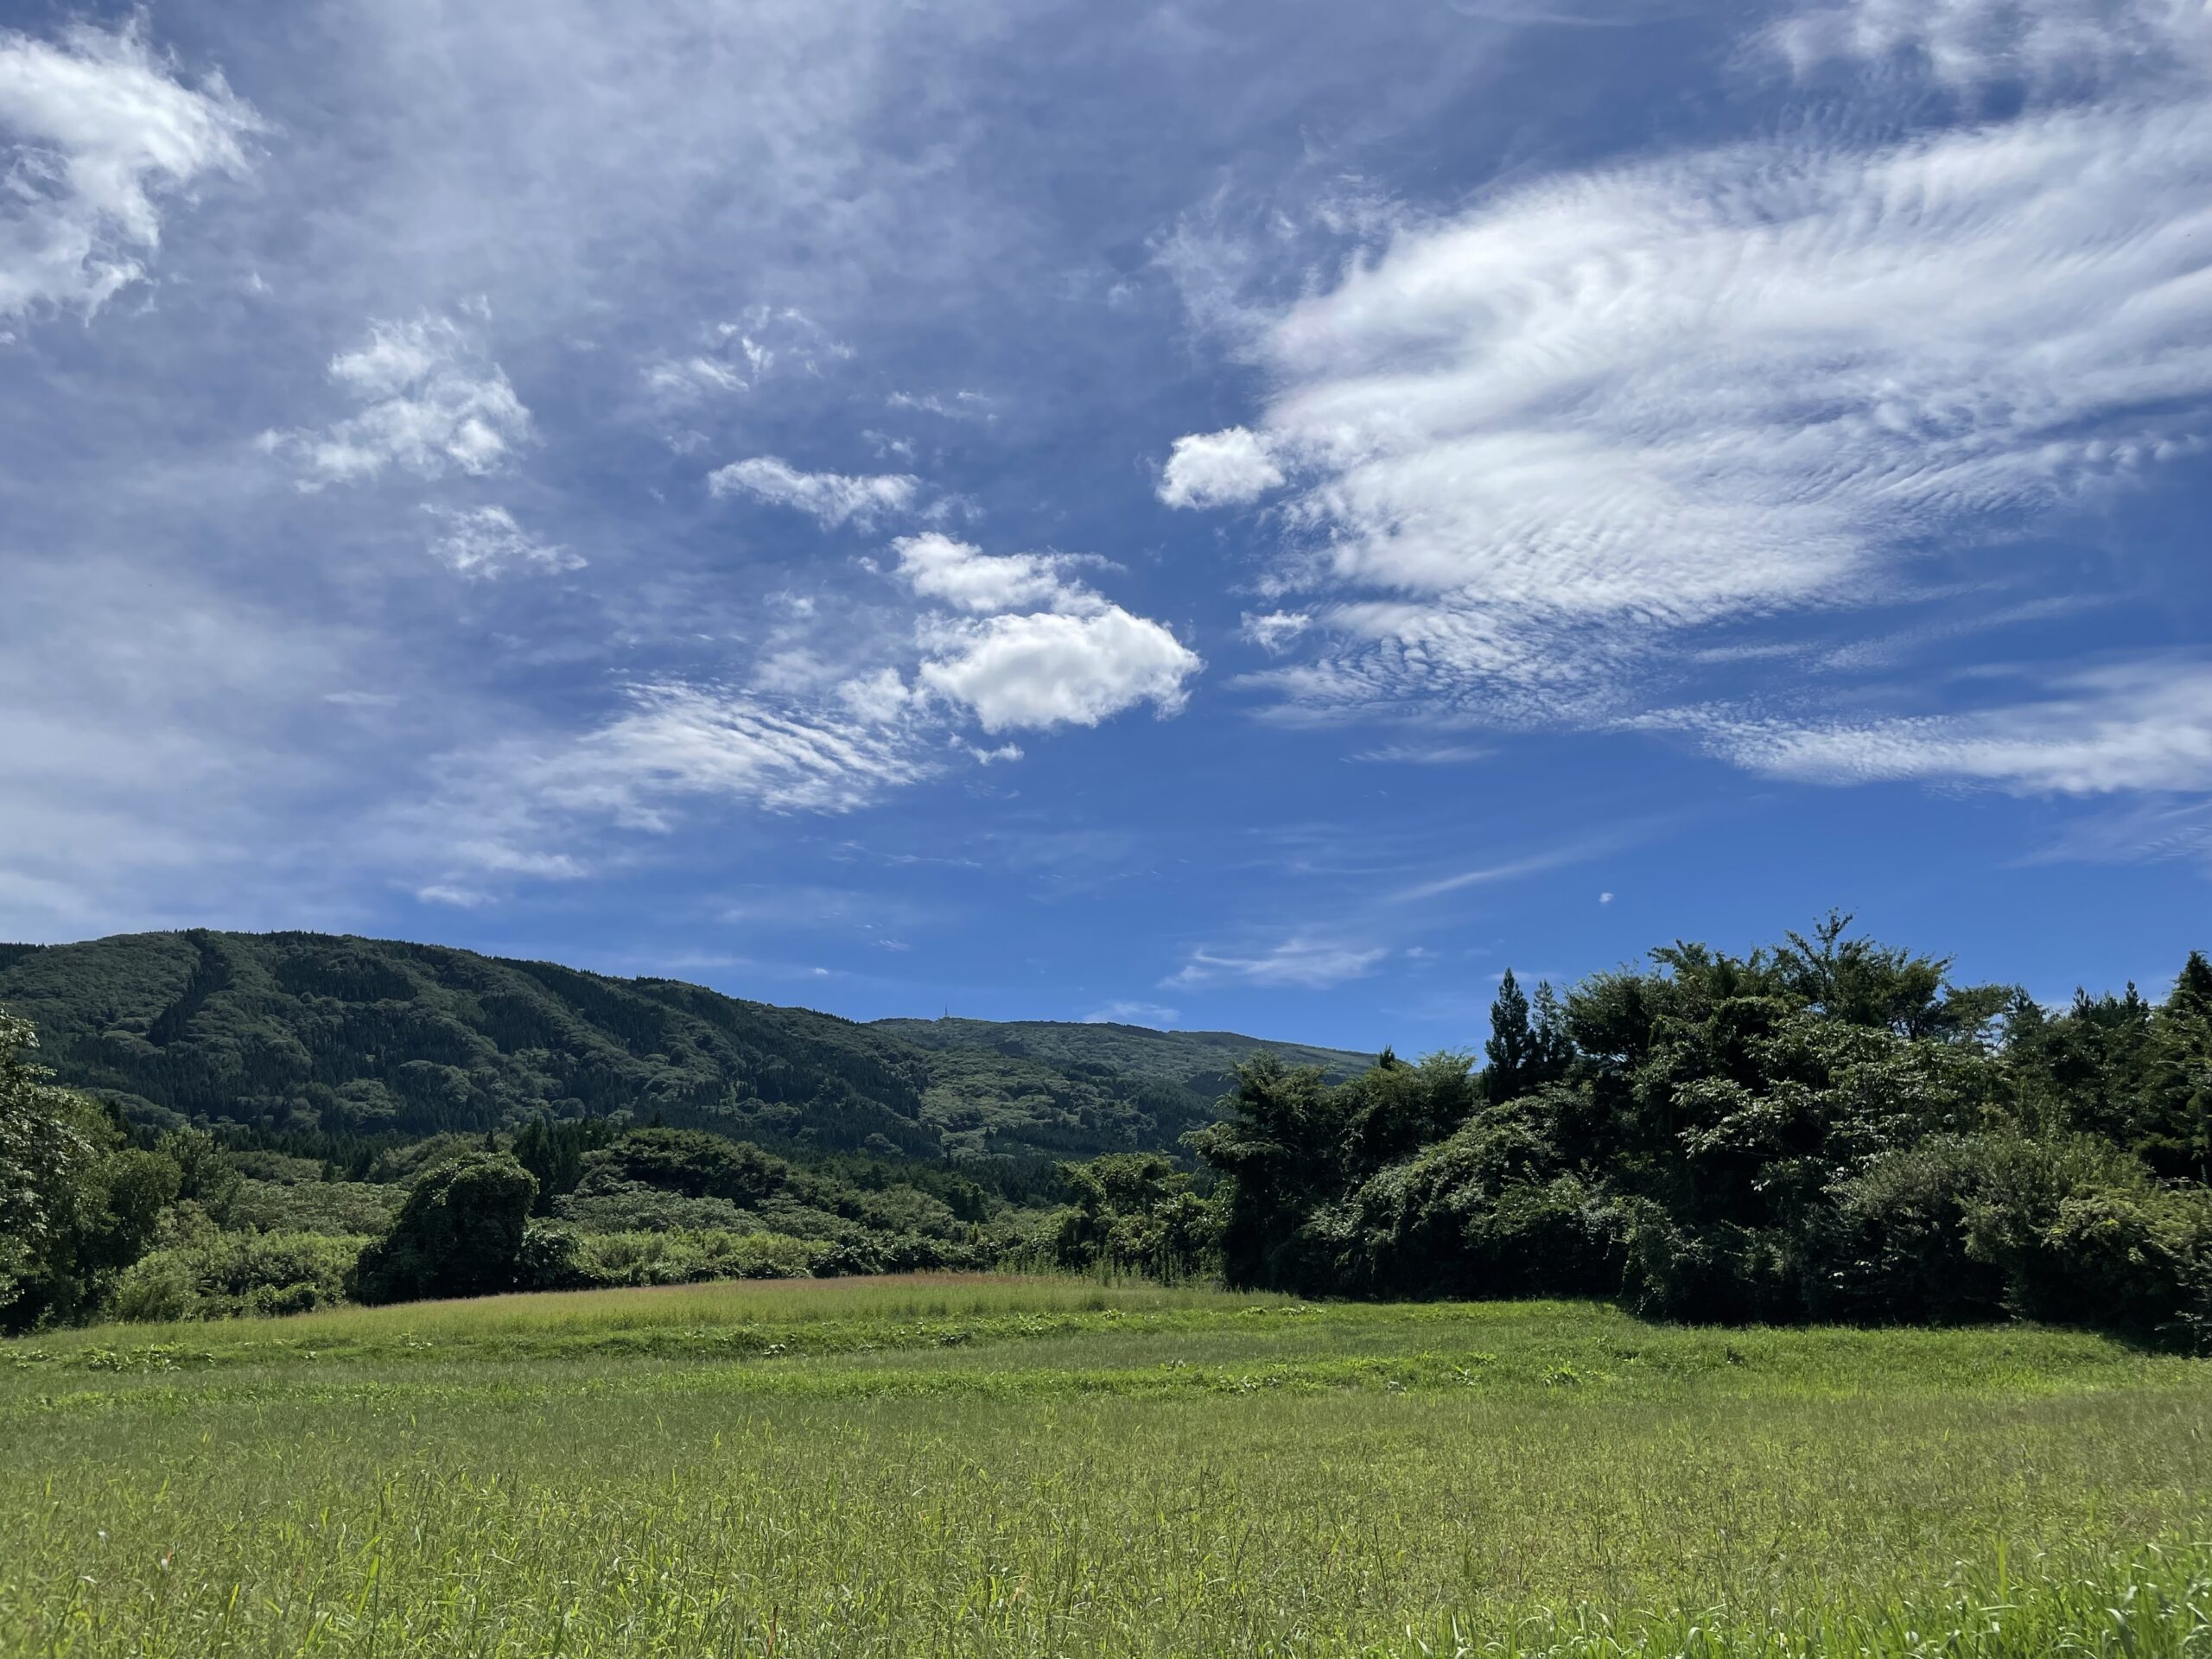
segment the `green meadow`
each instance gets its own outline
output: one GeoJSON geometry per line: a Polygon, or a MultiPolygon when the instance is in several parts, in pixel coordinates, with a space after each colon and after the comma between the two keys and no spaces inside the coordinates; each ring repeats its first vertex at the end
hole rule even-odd
{"type": "Polygon", "coordinates": [[[2143,1352],[2094,1335],[2019,1326],[1959,1330],[1724,1329],[1649,1325],[1595,1303],[1307,1304],[1283,1298],[1004,1278],[927,1276],[607,1291],[321,1312],[286,1319],[94,1329],[0,1344],[0,1652],[12,1656],[559,1655],[2173,1654],[2212,1652],[2212,1363],[2143,1352]]]}

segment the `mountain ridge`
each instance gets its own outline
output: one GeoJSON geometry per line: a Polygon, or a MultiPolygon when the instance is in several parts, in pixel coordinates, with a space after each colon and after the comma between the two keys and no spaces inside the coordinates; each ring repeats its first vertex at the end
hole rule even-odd
{"type": "Polygon", "coordinates": [[[1225,1033],[1188,1033],[1058,1021],[851,1020],[835,1014],[751,1001],[659,976],[625,978],[423,943],[308,932],[244,933],[197,929],[132,934],[55,945],[0,944],[0,1005],[33,1021],[60,1082],[108,1097],[135,1119],[374,1135],[512,1128],[539,1116],[656,1117],[774,1144],[918,1157],[1086,1156],[1122,1149],[1173,1149],[1181,1133],[1207,1121],[1236,1060],[1261,1049],[1348,1076],[1370,1057],[1225,1033]]]}

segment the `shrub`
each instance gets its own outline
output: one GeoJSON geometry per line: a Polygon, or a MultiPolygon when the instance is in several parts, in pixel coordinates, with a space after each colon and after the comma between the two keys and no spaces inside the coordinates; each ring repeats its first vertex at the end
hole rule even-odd
{"type": "Polygon", "coordinates": [[[401,1187],[365,1182],[308,1181],[293,1185],[247,1178],[239,1184],[229,1203],[226,1224],[238,1228],[277,1232],[308,1232],[341,1236],[379,1233],[388,1229],[405,1192],[401,1187]]]}
{"type": "Polygon", "coordinates": [[[810,1276],[824,1250],[807,1242],[776,1234],[715,1231],[663,1231],[569,1235],[569,1263],[584,1284],[609,1287],[675,1284],[721,1279],[777,1279],[810,1276]]]}
{"type": "Polygon", "coordinates": [[[692,1197],[636,1182],[607,1180],[595,1177],[589,1186],[556,1199],[552,1209],[558,1218],[584,1230],[596,1232],[712,1230],[742,1232],[759,1230],[758,1218],[726,1198],[692,1197]]]}
{"type": "Polygon", "coordinates": [[[206,1232],[186,1243],[152,1251],[121,1274],[110,1306],[115,1316],[128,1320],[165,1321],[281,1314],[308,1311],[340,1300],[346,1277],[366,1240],[317,1234],[206,1232]]]}
{"type": "Polygon", "coordinates": [[[526,1228],[517,1264],[517,1282],[519,1288],[536,1291],[565,1290],[588,1287],[594,1282],[583,1262],[582,1242],[575,1230],[560,1224],[532,1221],[526,1228]]]}

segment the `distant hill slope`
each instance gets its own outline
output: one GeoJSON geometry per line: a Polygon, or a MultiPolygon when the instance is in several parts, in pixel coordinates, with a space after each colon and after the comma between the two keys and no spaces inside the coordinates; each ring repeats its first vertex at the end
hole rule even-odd
{"type": "Polygon", "coordinates": [[[175,1115],[268,1127],[416,1134],[516,1125],[534,1117],[634,1113],[780,1143],[925,1156],[1086,1155],[1114,1149],[1172,1147],[1183,1130],[1210,1119],[1221,1080],[1241,1053],[1264,1045],[1339,1071],[1363,1058],[1208,1033],[1160,1033],[1129,1027],[909,1021],[861,1025],[823,1014],[745,1001],[674,980],[622,979],[429,945],[308,933],[245,934],[195,931],[121,936],[57,947],[0,945],[0,1005],[33,1020],[61,1082],[108,1095],[144,1119],[175,1115]]]}
{"type": "Polygon", "coordinates": [[[1259,1049],[1272,1052],[1294,1066],[1319,1066],[1332,1081],[1357,1075],[1373,1065],[1375,1055],[1258,1039],[1225,1032],[1166,1031],[1109,1022],[993,1021],[950,1017],[938,1020],[888,1019],[874,1021],[869,1028],[889,1033],[930,1049],[985,1049],[1009,1057],[1033,1058],[1062,1068],[1098,1066],[1122,1076],[1184,1088],[1211,1100],[1230,1087],[1235,1066],[1259,1049]]]}

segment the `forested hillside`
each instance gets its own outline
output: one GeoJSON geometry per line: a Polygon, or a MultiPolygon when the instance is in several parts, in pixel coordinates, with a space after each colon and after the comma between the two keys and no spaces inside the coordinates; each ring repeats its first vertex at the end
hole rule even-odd
{"type": "Polygon", "coordinates": [[[1034,1058],[1070,1072],[1095,1071],[1180,1088],[1209,1101],[1234,1087],[1237,1066],[1258,1052],[1270,1052],[1291,1066],[1318,1068],[1333,1082],[1357,1076],[1374,1063],[1373,1054],[1252,1038],[1227,1032],[1166,1031],[1112,1022],[995,1021],[950,1017],[938,1020],[889,1019],[874,1021],[871,1027],[932,1050],[987,1049],[1008,1057],[1034,1058]]]}
{"type": "MultiPolygon", "coordinates": [[[[254,935],[197,931],[130,935],[54,947],[0,946],[0,1004],[32,1022],[60,1083],[111,1099],[136,1121],[159,1127],[188,1118],[276,1131],[315,1131],[353,1136],[512,1129],[535,1119],[601,1117],[621,1111],[804,1149],[864,1151],[880,1156],[1060,1156],[1172,1146],[1184,1131],[1206,1121],[1236,1060],[1265,1044],[1219,1033],[1188,1038],[1109,1027],[988,1027],[974,1021],[855,1023],[825,1014],[744,1001],[670,979],[627,980],[429,945],[304,933],[254,935]]],[[[1293,1060],[1348,1076],[1359,1058],[1280,1046],[1293,1060]]]]}

